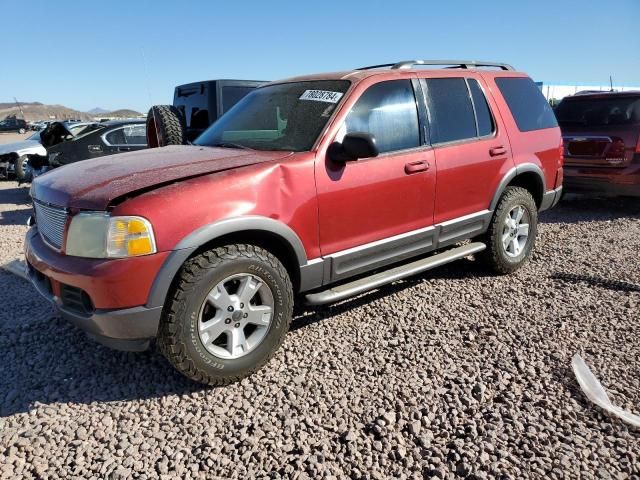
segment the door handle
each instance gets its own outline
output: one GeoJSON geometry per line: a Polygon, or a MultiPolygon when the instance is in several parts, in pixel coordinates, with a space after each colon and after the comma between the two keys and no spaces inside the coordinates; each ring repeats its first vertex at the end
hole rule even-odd
{"type": "Polygon", "coordinates": [[[430,164],[425,159],[420,161],[410,162],[405,165],[405,173],[410,174],[428,170],[430,168],[430,164]]]}
{"type": "Polygon", "coordinates": [[[492,157],[504,155],[508,152],[504,146],[497,146],[499,147],[494,147],[489,150],[489,153],[492,157]]]}

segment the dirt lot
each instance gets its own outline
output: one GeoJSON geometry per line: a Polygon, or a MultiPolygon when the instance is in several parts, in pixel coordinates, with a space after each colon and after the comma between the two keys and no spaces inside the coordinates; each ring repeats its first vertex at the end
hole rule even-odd
{"type": "Polygon", "coordinates": [[[0,133],[0,144],[4,144],[8,143],[17,142],[26,139],[34,133],[33,131],[29,131],[24,134],[14,133],[6,133],[4,132],[0,133]]]}
{"type": "MultiPolygon", "coordinates": [[[[0,474],[4,478],[441,478],[637,478],[640,474],[640,432],[602,413],[584,398],[569,367],[572,354],[580,352],[611,394],[615,404],[640,412],[640,261],[640,202],[636,200],[588,200],[570,197],[554,211],[543,214],[538,243],[532,261],[514,276],[495,277],[469,259],[327,308],[300,309],[283,348],[261,372],[235,385],[212,389],[193,384],[179,376],[157,352],[126,354],[99,347],[58,317],[24,280],[0,271],[0,474]]],[[[0,263],[19,257],[29,209],[27,191],[7,182],[0,184],[0,263]]]]}

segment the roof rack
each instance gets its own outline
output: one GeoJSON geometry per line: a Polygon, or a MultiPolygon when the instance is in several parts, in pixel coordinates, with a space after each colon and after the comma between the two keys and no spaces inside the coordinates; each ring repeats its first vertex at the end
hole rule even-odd
{"type": "Polygon", "coordinates": [[[514,69],[511,65],[503,63],[462,60],[410,60],[394,63],[375,65],[358,68],[355,70],[365,70],[390,67],[392,69],[409,69],[416,65],[439,66],[449,66],[446,68],[457,68],[466,69],[482,67],[496,67],[502,69],[502,70],[513,71],[514,69]]]}

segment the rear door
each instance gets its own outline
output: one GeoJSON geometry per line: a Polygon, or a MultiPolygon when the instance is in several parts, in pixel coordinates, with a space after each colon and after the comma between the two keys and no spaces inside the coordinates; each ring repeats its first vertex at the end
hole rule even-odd
{"type": "Polygon", "coordinates": [[[497,120],[496,109],[489,96],[485,95],[485,87],[480,76],[466,75],[421,79],[429,113],[430,137],[434,149],[437,168],[437,182],[434,215],[434,223],[458,220],[462,217],[478,215],[481,219],[486,212],[500,180],[513,165],[508,136],[497,120]]]}

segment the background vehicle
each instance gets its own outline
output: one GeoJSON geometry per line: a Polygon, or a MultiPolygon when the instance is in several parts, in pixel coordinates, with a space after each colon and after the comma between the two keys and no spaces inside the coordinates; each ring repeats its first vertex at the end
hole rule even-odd
{"type": "Polygon", "coordinates": [[[557,107],[556,114],[563,134],[565,149],[565,164],[564,171],[566,191],[612,195],[625,195],[640,196],[640,92],[590,92],[565,98],[557,107]]]}
{"type": "Polygon", "coordinates": [[[443,61],[409,61],[339,73],[312,75],[268,84],[253,91],[203,133],[193,145],[179,145],[85,162],[38,177],[32,186],[36,223],[27,236],[25,251],[31,280],[41,294],[55,303],[62,315],[103,343],[120,349],[144,349],[155,336],[163,352],[176,368],[194,380],[209,384],[230,383],[260,368],[283,342],[292,317],[294,295],[301,293],[310,305],[334,302],[476,253],[497,273],[512,273],[526,263],[535,245],[538,212],[556,205],[562,190],[562,141],[556,119],[539,89],[529,77],[504,64],[443,61]],[[421,65],[441,65],[446,69],[419,69],[421,65]]]}
{"type": "Polygon", "coordinates": [[[27,163],[21,163],[17,164],[16,172],[19,180],[27,181],[51,169],[79,161],[118,153],[138,150],[146,148],[146,136],[144,120],[118,120],[101,123],[74,123],[61,129],[61,124],[51,124],[42,134],[43,142],[46,147],[46,155],[30,155],[27,163]],[[74,134],[70,134],[69,129],[73,129],[74,134]]]}
{"type": "Polygon", "coordinates": [[[24,181],[23,172],[29,169],[28,164],[31,156],[37,156],[46,157],[47,150],[43,143],[42,134],[46,137],[45,144],[52,146],[60,142],[69,140],[89,123],[83,123],[71,125],[61,122],[59,126],[47,133],[43,130],[34,133],[24,140],[16,142],[0,145],[0,178],[8,179],[17,174],[15,165],[24,164],[18,179],[20,181],[24,181]]]}
{"type": "Polygon", "coordinates": [[[185,144],[186,142],[195,140],[202,132],[246,95],[256,88],[267,83],[263,81],[217,79],[180,85],[175,88],[173,106],[161,105],[152,107],[149,112],[147,121],[148,143],[150,147],[185,144]]]}
{"type": "Polygon", "coordinates": [[[28,129],[28,125],[24,119],[18,119],[14,117],[10,117],[0,121],[0,132],[18,132],[23,135],[28,129]]]}

